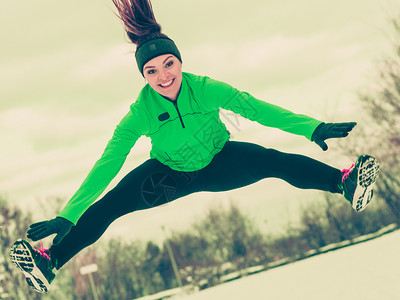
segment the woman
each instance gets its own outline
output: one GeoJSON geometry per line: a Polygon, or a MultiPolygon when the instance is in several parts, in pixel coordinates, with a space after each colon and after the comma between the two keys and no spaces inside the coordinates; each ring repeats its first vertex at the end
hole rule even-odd
{"type": "Polygon", "coordinates": [[[304,156],[284,153],[253,144],[229,140],[229,133],[219,117],[219,109],[224,108],[267,126],[278,128],[291,133],[304,136],[319,145],[323,150],[327,150],[326,139],[346,137],[357,123],[325,123],[304,115],[299,115],[257,99],[247,93],[239,91],[225,83],[208,78],[183,72],[181,54],[173,41],[161,32],[160,26],[156,21],[149,0],[113,0],[129,38],[137,46],[135,55],[139,70],[148,82],[117,127],[102,156],[97,162],[79,189],[56,218],[31,225],[27,237],[35,241],[56,233],[51,249],[33,249],[26,240],[17,240],[10,251],[11,259],[24,274],[28,282],[36,291],[46,293],[55,277],[53,269],[59,269],[81,250],[95,242],[115,219],[128,213],[157,206],[195,192],[204,191],[225,191],[245,186],[269,177],[279,178],[298,188],[320,190],[342,194],[352,205],[356,211],[362,211],[372,198],[372,188],[379,171],[378,162],[372,157],[364,155],[359,157],[354,165],[342,171],[304,156]],[[109,192],[100,200],[94,203],[119,171],[136,140],[144,134],[152,139],[151,158],[125,176],[114,189],[109,192]]]}

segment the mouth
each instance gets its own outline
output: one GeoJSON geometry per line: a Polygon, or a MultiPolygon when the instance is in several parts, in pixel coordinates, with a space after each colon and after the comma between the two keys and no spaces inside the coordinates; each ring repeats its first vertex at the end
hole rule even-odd
{"type": "Polygon", "coordinates": [[[174,82],[175,78],[173,78],[173,79],[167,82],[160,84],[158,85],[162,88],[169,88],[174,82]]]}

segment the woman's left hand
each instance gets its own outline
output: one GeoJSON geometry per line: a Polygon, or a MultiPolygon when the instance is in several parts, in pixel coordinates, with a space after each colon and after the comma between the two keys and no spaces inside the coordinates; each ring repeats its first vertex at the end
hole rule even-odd
{"type": "Polygon", "coordinates": [[[349,132],[358,124],[355,122],[349,122],[345,123],[321,123],[315,130],[312,136],[312,140],[322,148],[325,152],[328,148],[327,144],[325,142],[326,139],[335,138],[342,138],[348,136],[349,132]]]}

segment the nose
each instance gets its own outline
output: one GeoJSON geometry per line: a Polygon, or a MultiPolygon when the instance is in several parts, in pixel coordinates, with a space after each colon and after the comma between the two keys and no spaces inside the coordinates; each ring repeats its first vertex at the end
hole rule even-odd
{"type": "Polygon", "coordinates": [[[167,70],[163,69],[161,70],[160,70],[159,74],[159,78],[160,80],[164,80],[168,79],[169,75],[169,72],[167,70]]]}

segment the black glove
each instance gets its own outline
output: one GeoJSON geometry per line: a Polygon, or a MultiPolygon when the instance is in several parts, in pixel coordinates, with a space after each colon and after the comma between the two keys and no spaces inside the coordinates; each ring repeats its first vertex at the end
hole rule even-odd
{"type": "Polygon", "coordinates": [[[348,136],[349,132],[358,124],[355,122],[350,122],[346,123],[321,123],[315,130],[312,136],[311,140],[318,144],[325,152],[328,148],[327,144],[323,141],[330,138],[342,138],[348,136]]]}
{"type": "Polygon", "coordinates": [[[58,244],[68,233],[72,227],[73,223],[66,219],[61,217],[57,217],[51,220],[35,223],[30,225],[30,229],[27,232],[27,237],[35,241],[42,239],[52,234],[57,234],[53,241],[53,244],[58,244]]]}

